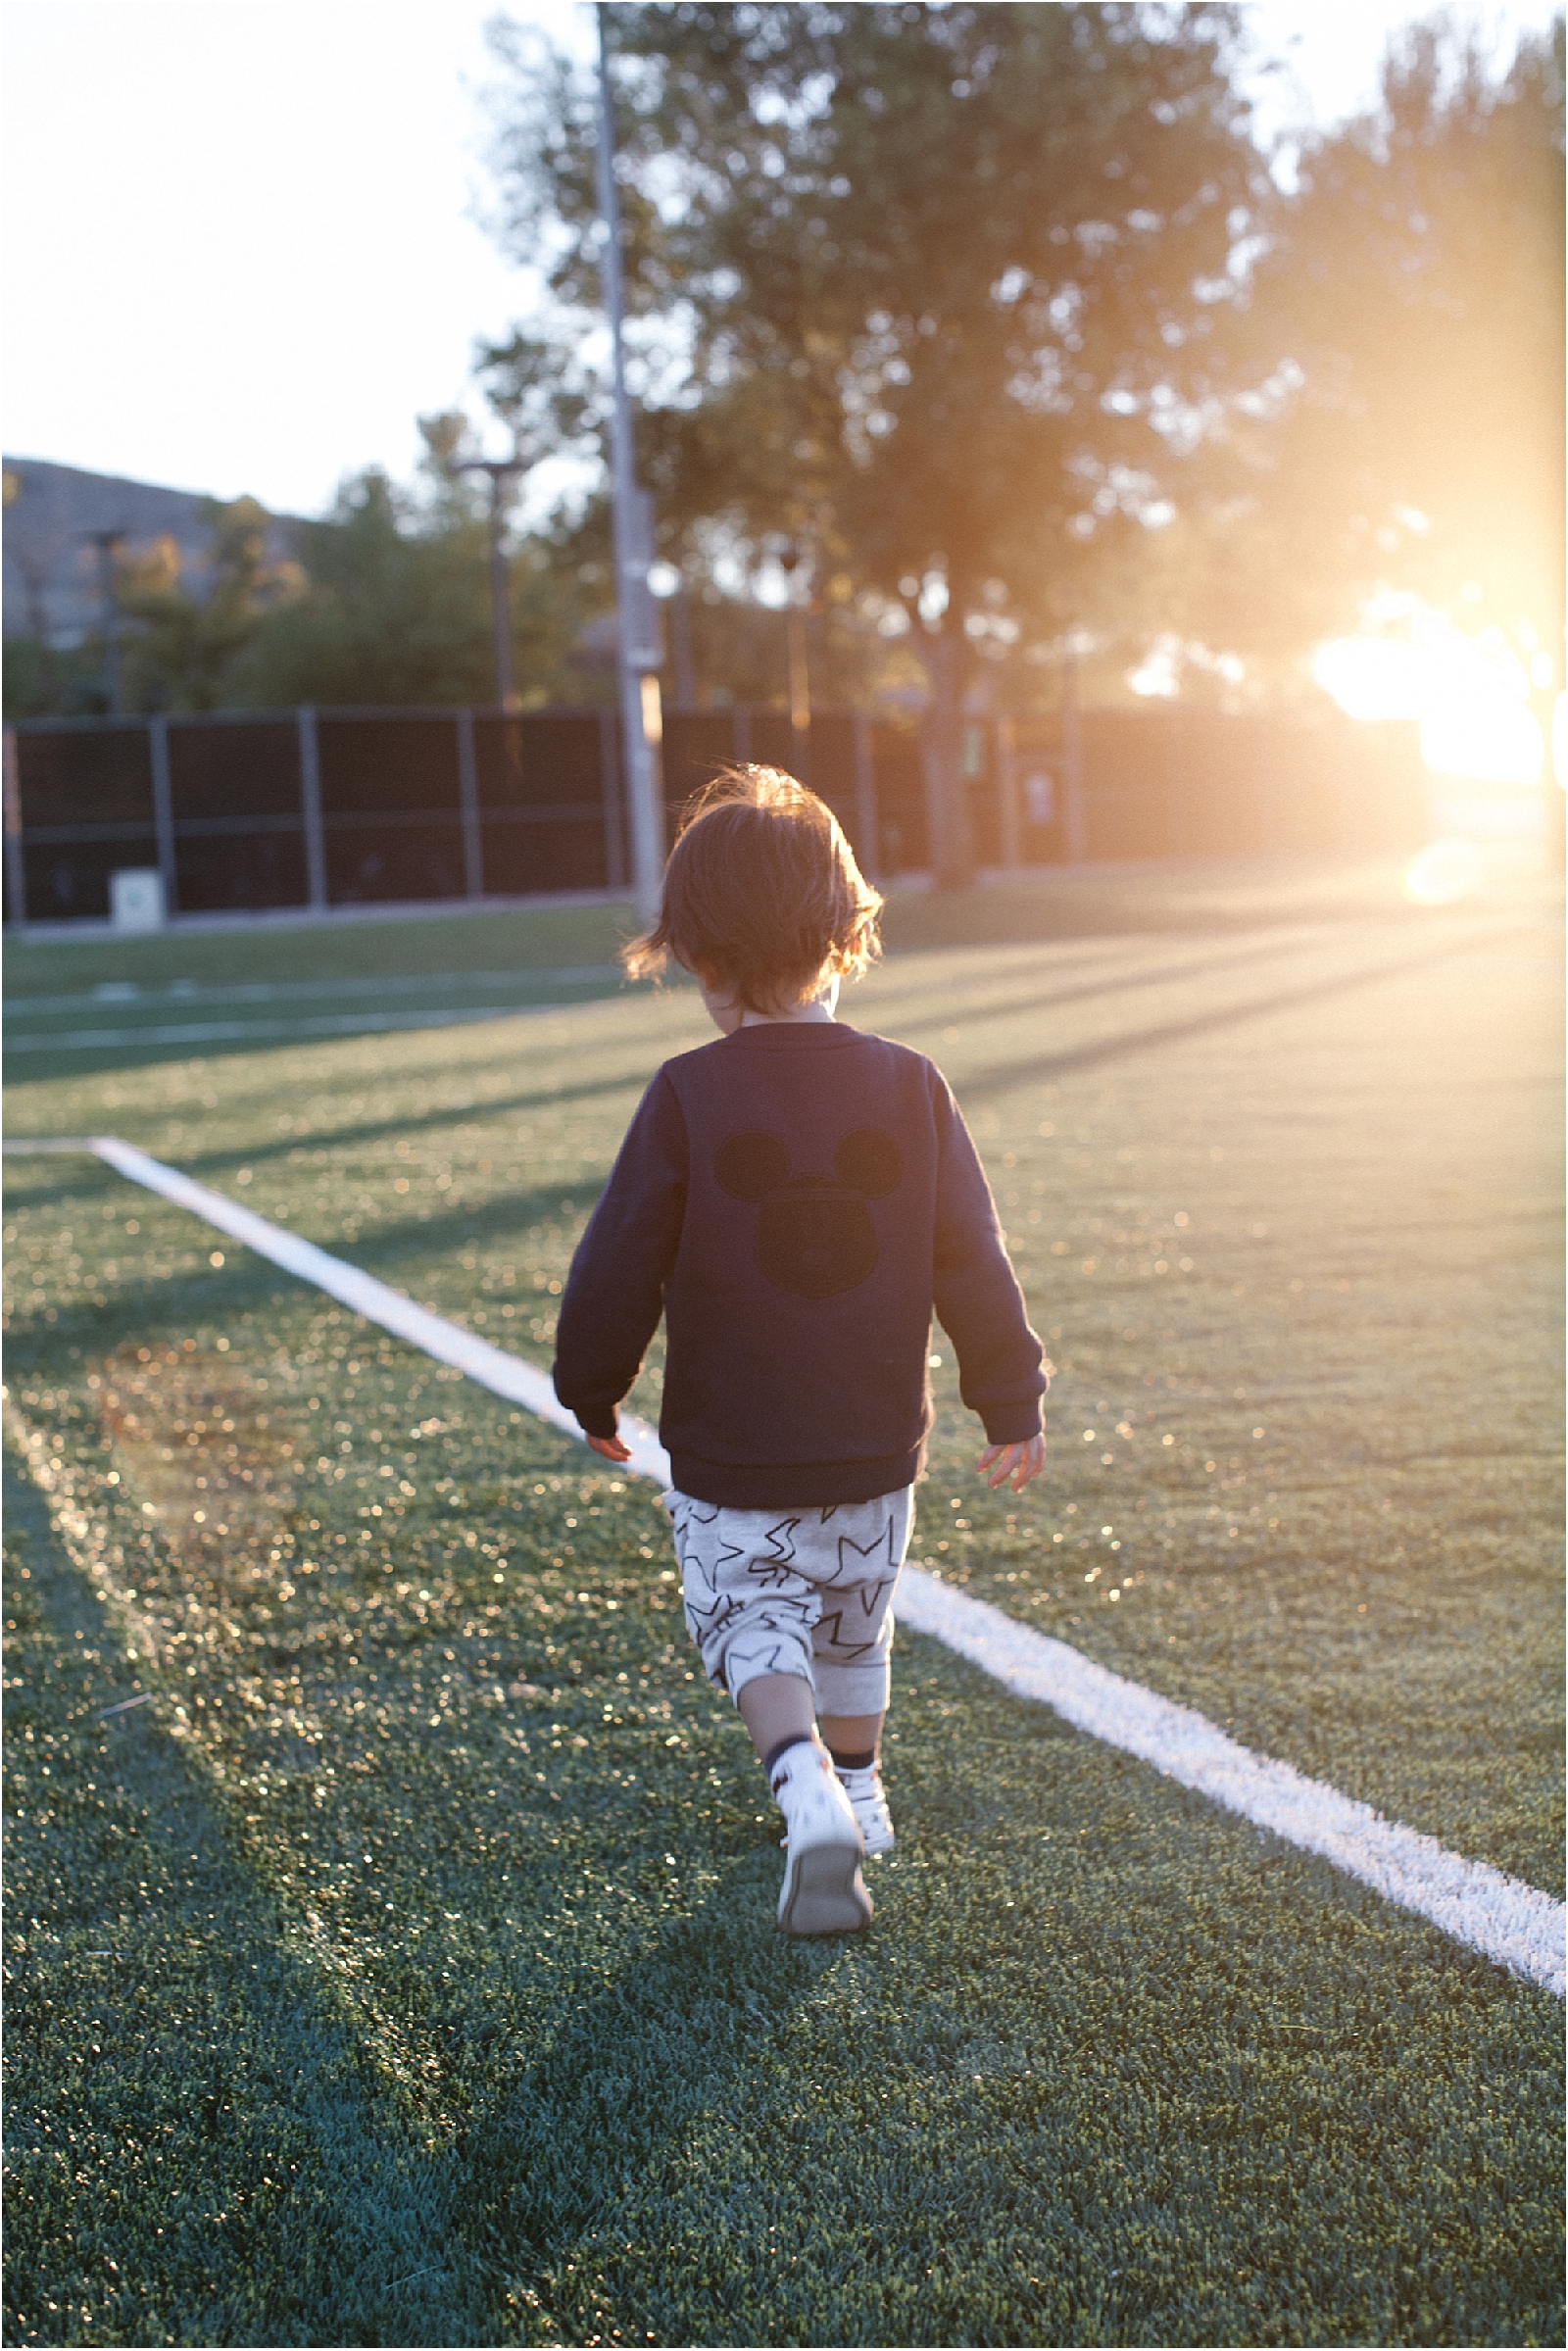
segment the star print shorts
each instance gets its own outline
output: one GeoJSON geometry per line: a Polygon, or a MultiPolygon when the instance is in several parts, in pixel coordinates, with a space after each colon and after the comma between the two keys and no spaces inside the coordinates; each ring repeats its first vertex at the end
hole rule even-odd
{"type": "Polygon", "coordinates": [[[758,1676],[785,1673],[811,1683],[819,1710],[833,1716],[882,1713],[889,1703],[894,1592],[912,1530],[912,1487],[863,1502],[764,1510],[722,1507],[675,1492],[665,1496],[682,1580],[686,1620],[710,1679],[733,1698],[758,1676]]]}

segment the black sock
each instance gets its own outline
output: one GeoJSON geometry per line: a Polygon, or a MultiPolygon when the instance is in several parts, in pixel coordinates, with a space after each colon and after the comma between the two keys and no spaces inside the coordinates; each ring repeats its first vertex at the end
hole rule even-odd
{"type": "Polygon", "coordinates": [[[810,1734],[799,1734],[789,1736],[775,1744],[762,1759],[764,1772],[770,1779],[776,1762],[789,1749],[799,1743],[814,1743],[810,1734]]]}
{"type": "Polygon", "coordinates": [[[863,1770],[874,1766],[877,1760],[877,1752],[875,1748],[863,1752],[846,1753],[829,1748],[835,1766],[839,1771],[863,1770]]]}

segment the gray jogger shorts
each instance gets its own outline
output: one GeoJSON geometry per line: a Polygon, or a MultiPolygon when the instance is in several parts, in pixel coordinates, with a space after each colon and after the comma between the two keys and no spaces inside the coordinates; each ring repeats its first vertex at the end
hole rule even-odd
{"type": "Polygon", "coordinates": [[[765,1674],[790,1674],[811,1683],[820,1712],[844,1716],[877,1714],[888,1707],[894,1620],[890,1605],[913,1526],[912,1487],[868,1501],[766,1510],[728,1508],[673,1492],[665,1497],[682,1577],[686,1620],[710,1681],[736,1698],[750,1680],[765,1674]]]}

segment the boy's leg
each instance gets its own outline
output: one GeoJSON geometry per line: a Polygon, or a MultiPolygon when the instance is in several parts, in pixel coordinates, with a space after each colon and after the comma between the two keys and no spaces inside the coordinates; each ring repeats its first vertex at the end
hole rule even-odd
{"type": "Polygon", "coordinates": [[[823,1509],[816,1544],[829,1571],[817,1584],[822,1608],[812,1636],[812,1667],[825,1741],[839,1758],[875,1756],[890,1694],[896,1585],[912,1532],[912,1491],[905,1489],[867,1502],[823,1509]]]}
{"type": "Polygon", "coordinates": [[[681,1571],[686,1618],[711,1682],[730,1691],[765,1764],[772,1793],[785,1816],[789,1853],[779,1903],[779,1923],[788,1934],[808,1935],[856,1932],[869,1923],[873,1909],[859,1871],[864,1846],[854,1809],[814,1730],[812,1637],[820,1603],[814,1582],[794,1572],[794,1537],[804,1514],[731,1511],[674,1493],[667,1499],[681,1571]]]}
{"type": "Polygon", "coordinates": [[[859,1869],[864,1843],[857,1813],[830,1756],[816,1737],[812,1686],[798,1676],[770,1672],[745,1682],[736,1699],[786,1823],[788,1859],[777,1912],[784,1931],[801,1935],[861,1931],[870,1921],[873,1907],[859,1869]]]}
{"type": "Polygon", "coordinates": [[[735,1700],[760,1760],[768,1767],[777,1753],[795,1741],[812,1739],[815,1732],[814,1698],[810,1683],[793,1674],[769,1673],[746,1682],[735,1700]]]}
{"type": "Polygon", "coordinates": [[[813,1638],[813,1672],[821,1708],[821,1733],[854,1808],[869,1856],[891,1850],[896,1835],[879,1770],[880,1741],[889,1696],[895,1589],[912,1530],[912,1493],[907,1489],[862,1504],[849,1505],[823,1514],[823,1536],[835,1540],[835,1572],[821,1585],[822,1613],[813,1638]]]}
{"type": "Polygon", "coordinates": [[[874,1762],[878,1753],[885,1713],[851,1716],[834,1716],[824,1712],[820,1718],[820,1731],[824,1741],[841,1764],[852,1764],[859,1760],[874,1762]]]}

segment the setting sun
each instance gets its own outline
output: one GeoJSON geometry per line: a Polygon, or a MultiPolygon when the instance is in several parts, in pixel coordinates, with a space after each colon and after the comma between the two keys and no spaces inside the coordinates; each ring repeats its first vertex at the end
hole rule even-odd
{"type": "Polygon", "coordinates": [[[1534,786],[1541,780],[1544,761],[1543,729],[1528,705],[1532,679],[1524,658],[1494,630],[1476,638],[1461,633],[1441,613],[1425,608],[1409,615],[1406,634],[1399,637],[1365,635],[1333,640],[1319,647],[1312,663],[1315,678],[1350,717],[1367,720],[1399,718],[1419,720],[1423,759],[1435,774],[1495,785],[1534,786]]]}

